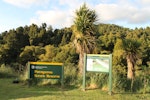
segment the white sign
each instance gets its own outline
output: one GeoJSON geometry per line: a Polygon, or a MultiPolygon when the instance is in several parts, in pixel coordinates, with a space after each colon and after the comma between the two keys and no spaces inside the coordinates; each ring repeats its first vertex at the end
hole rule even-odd
{"type": "Polygon", "coordinates": [[[100,56],[91,55],[87,55],[86,68],[87,71],[91,71],[104,72],[109,72],[109,56],[107,57],[108,56],[103,57],[102,55],[100,56]]]}

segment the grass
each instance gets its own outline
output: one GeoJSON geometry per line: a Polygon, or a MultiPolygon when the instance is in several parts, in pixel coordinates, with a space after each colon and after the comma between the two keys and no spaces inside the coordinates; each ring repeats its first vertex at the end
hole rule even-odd
{"type": "Polygon", "coordinates": [[[105,91],[103,91],[99,89],[83,91],[81,91],[81,89],[69,86],[69,87],[66,86],[62,92],[62,89],[58,86],[53,87],[51,86],[35,86],[29,87],[21,83],[17,84],[13,84],[12,81],[16,78],[0,78],[0,99],[3,100],[147,100],[150,98],[150,94],[141,94],[123,93],[116,93],[111,96],[105,91]]]}

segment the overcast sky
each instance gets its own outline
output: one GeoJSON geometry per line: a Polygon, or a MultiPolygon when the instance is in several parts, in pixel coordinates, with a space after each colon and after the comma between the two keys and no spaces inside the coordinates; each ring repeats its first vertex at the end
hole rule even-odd
{"type": "Polygon", "coordinates": [[[80,9],[79,8],[85,1],[88,6],[91,9],[95,10],[98,16],[98,22],[101,23],[116,24],[121,26],[130,28],[141,27],[145,27],[150,26],[150,0],[0,0],[0,33],[10,29],[16,28],[20,26],[30,25],[33,23],[40,25],[45,22],[48,25],[52,25],[53,28],[62,28],[71,26],[73,23],[74,14],[76,9],[80,9]]]}

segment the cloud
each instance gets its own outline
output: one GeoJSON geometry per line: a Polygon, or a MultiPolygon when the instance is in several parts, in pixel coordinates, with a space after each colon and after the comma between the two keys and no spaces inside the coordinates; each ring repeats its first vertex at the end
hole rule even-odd
{"type": "Polygon", "coordinates": [[[15,6],[21,7],[28,8],[32,6],[48,6],[49,5],[46,10],[41,10],[40,7],[37,8],[38,11],[34,12],[33,11],[34,15],[31,19],[30,17],[30,24],[33,23],[40,25],[45,22],[46,23],[49,25],[51,25],[56,28],[59,28],[68,27],[73,24],[73,20],[75,12],[75,10],[79,9],[80,5],[81,6],[85,1],[86,3],[90,9],[94,9],[98,15],[99,22],[107,23],[111,23],[118,24],[119,22],[127,24],[135,24],[135,25],[139,24],[148,23],[150,20],[150,6],[147,4],[150,4],[150,0],[132,0],[134,1],[128,0],[55,0],[57,1],[49,0],[2,0],[4,1],[15,6]]]}
{"type": "Polygon", "coordinates": [[[44,23],[44,22],[48,24],[49,25],[55,26],[53,27],[56,28],[70,27],[72,24],[73,23],[71,13],[69,12],[58,10],[50,10],[48,11],[39,11],[36,13],[36,17],[31,18],[30,23],[34,23],[40,25],[42,24],[40,23],[44,23]]]}
{"type": "Polygon", "coordinates": [[[60,7],[56,6],[58,7],[52,7],[52,9],[48,10],[37,11],[35,16],[30,19],[30,23],[34,23],[40,25],[45,22],[46,23],[49,25],[51,25],[55,28],[57,28],[70,27],[73,23],[74,14],[76,9],[78,9],[81,5],[82,3],[83,5],[83,0],[82,2],[79,0],[58,0],[58,4],[60,7]],[[66,9],[62,8],[61,7],[66,7],[66,9]]]}
{"type": "MultiPolygon", "coordinates": [[[[99,22],[108,23],[112,23],[116,24],[122,22],[120,23],[133,24],[140,24],[147,23],[150,19],[150,7],[148,6],[144,6],[144,3],[146,3],[146,1],[144,2],[141,0],[136,1],[138,2],[129,2],[129,0],[117,0],[113,2],[109,2],[111,1],[109,0],[106,1],[110,3],[108,3],[102,2],[104,3],[94,4],[90,4],[87,2],[88,7],[95,10],[98,15],[99,22]],[[138,5],[142,2],[143,5],[138,5]]],[[[30,23],[35,23],[39,25],[44,22],[55,27],[56,28],[68,27],[73,24],[73,20],[75,12],[76,9],[80,9],[79,8],[83,2],[79,2],[79,0],[73,1],[75,0],[59,0],[59,5],[67,6],[67,9],[62,9],[58,7],[57,8],[45,11],[37,11],[35,16],[31,18],[30,23]]]]}
{"type": "Polygon", "coordinates": [[[138,3],[146,6],[149,6],[150,2],[150,0],[137,0],[138,3]]]}
{"type": "Polygon", "coordinates": [[[27,8],[33,5],[37,5],[35,6],[39,5],[37,6],[46,4],[51,0],[2,0],[5,2],[13,5],[19,7],[27,8]]]}
{"type": "Polygon", "coordinates": [[[78,0],[59,0],[58,5],[63,6],[64,6],[67,8],[65,9],[62,8],[62,9],[58,7],[57,8],[55,7],[51,7],[54,9],[43,11],[45,10],[39,11],[37,11],[35,16],[30,19],[30,24],[33,23],[40,25],[45,22],[46,23],[49,25],[51,25],[55,27],[53,28],[58,28],[69,27],[73,24],[73,20],[75,19],[73,19],[75,15],[75,11],[85,2],[78,0]]]}
{"type": "MultiPolygon", "coordinates": [[[[117,3],[103,4],[99,4],[95,6],[95,9],[98,14],[100,21],[105,22],[122,22],[120,21],[125,22],[131,24],[140,24],[149,22],[150,18],[150,7],[146,6],[144,6],[144,4],[139,6],[139,2],[140,0],[137,2],[132,2],[132,3],[128,1],[124,0],[121,0],[121,1],[117,3]]],[[[146,0],[145,1],[145,2],[142,3],[146,3],[146,1],[146,0]]]]}
{"type": "Polygon", "coordinates": [[[59,4],[62,5],[66,5],[72,8],[75,8],[83,2],[84,1],[76,0],[59,0],[59,4]]]}

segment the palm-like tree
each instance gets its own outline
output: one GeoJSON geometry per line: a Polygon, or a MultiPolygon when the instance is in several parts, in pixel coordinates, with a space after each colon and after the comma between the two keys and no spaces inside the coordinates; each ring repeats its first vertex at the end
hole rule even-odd
{"type": "Polygon", "coordinates": [[[130,79],[134,79],[135,75],[135,66],[136,62],[139,57],[140,51],[139,53],[140,43],[138,41],[129,39],[125,39],[124,41],[123,39],[123,45],[126,57],[128,70],[127,73],[127,78],[130,79]]]}
{"type": "Polygon", "coordinates": [[[82,73],[83,67],[83,59],[84,53],[92,53],[93,50],[95,46],[95,36],[94,38],[95,30],[95,26],[94,24],[97,20],[97,16],[94,10],[90,10],[86,5],[87,4],[83,4],[78,11],[77,9],[75,13],[76,15],[74,19],[74,28],[75,40],[75,44],[77,48],[77,50],[79,53],[79,67],[80,73],[82,73]]]}

